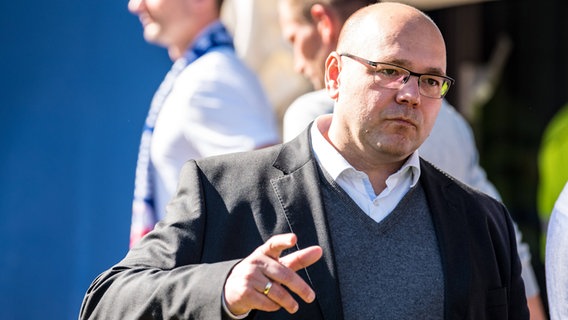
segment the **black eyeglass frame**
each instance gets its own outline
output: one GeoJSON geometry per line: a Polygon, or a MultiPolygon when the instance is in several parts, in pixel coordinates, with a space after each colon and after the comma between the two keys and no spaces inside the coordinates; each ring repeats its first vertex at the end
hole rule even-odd
{"type": "Polygon", "coordinates": [[[377,62],[365,59],[355,55],[348,53],[339,53],[339,56],[344,56],[354,60],[363,64],[369,67],[377,68],[380,65],[385,65],[395,67],[404,70],[410,74],[404,81],[401,86],[407,83],[411,76],[416,76],[419,80],[421,76],[431,76],[443,78],[449,83],[449,85],[445,93],[441,93],[441,97],[433,97],[426,95],[425,96],[436,99],[441,99],[448,93],[450,88],[454,85],[455,81],[454,79],[448,76],[436,74],[428,73],[417,73],[410,70],[404,67],[395,64],[383,62],[377,62]]]}

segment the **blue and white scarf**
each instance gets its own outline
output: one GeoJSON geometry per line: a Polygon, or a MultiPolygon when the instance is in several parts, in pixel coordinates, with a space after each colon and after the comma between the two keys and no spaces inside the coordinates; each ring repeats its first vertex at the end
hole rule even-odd
{"type": "Polygon", "coordinates": [[[152,100],[149,112],[146,119],[142,134],[139,150],[136,170],[134,196],[132,210],[132,218],[130,240],[130,247],[146,234],[152,230],[158,219],[155,209],[154,196],[154,184],[151,173],[153,169],[150,157],[150,147],[154,128],[158,115],[163,104],[170,92],[177,77],[184,68],[212,49],[220,46],[224,46],[234,48],[232,38],[226,29],[220,22],[216,22],[205,30],[196,40],[191,48],[187,50],[184,56],[176,60],[172,67],[159,87],[152,100]]]}

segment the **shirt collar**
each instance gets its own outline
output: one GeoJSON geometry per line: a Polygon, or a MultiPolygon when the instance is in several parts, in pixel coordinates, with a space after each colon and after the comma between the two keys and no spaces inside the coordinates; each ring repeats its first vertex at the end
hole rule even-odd
{"type": "MultiPolygon", "coordinates": [[[[320,128],[328,127],[333,115],[324,115],[318,117],[313,123],[310,130],[313,151],[318,162],[330,175],[335,182],[341,174],[347,170],[353,170],[357,171],[324,137],[320,128]]],[[[395,184],[407,175],[411,175],[412,179],[411,188],[417,184],[421,173],[418,149],[408,157],[408,158],[399,170],[395,173],[389,176],[386,182],[387,186],[395,184]]]]}

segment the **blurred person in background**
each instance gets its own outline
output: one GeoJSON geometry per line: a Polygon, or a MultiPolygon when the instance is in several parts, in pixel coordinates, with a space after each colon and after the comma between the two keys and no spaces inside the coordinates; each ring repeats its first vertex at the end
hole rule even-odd
{"type": "Polygon", "coordinates": [[[568,209],[568,104],[565,104],[553,117],[548,124],[543,134],[538,155],[538,161],[539,179],[537,193],[537,202],[539,217],[543,226],[543,232],[542,243],[545,249],[545,269],[549,308],[551,319],[568,319],[568,209]]]}
{"type": "MultiPolygon", "coordinates": [[[[557,111],[546,127],[542,137],[538,157],[539,182],[537,192],[537,201],[539,216],[546,231],[548,222],[554,206],[568,178],[568,103],[557,111]]],[[[547,233],[543,232],[545,238],[547,233]]]]}
{"type": "MultiPolygon", "coordinates": [[[[325,58],[336,48],[340,31],[344,23],[352,13],[363,7],[381,1],[373,0],[279,0],[278,10],[283,37],[291,43],[295,70],[305,76],[316,90],[302,95],[291,104],[284,115],[283,126],[283,140],[289,141],[298,135],[319,115],[333,112],[334,103],[324,88],[325,58]]],[[[485,172],[479,163],[479,157],[472,129],[463,116],[444,99],[431,134],[420,147],[419,152],[422,157],[459,180],[499,200],[500,196],[493,184],[488,180],[485,172]]],[[[515,224],[518,251],[523,265],[523,277],[532,320],[546,319],[539,288],[531,263],[531,255],[528,245],[522,241],[522,235],[515,224]]]]}
{"type": "Polygon", "coordinates": [[[181,166],[188,160],[226,153],[257,149],[280,142],[278,128],[273,110],[257,77],[236,55],[231,36],[219,19],[223,0],[130,0],[127,8],[141,19],[144,37],[147,42],[167,48],[169,56],[174,63],[154,96],[144,127],[137,162],[130,242],[131,246],[152,229],[165,213],[165,208],[175,191],[181,166]]]}
{"type": "Polygon", "coordinates": [[[545,261],[548,298],[551,320],[561,320],[568,319],[568,180],[555,203],[550,218],[547,235],[545,261]]]}

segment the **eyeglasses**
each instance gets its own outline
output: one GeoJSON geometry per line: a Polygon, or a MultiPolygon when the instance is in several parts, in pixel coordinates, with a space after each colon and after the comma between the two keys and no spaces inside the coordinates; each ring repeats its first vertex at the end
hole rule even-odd
{"type": "Polygon", "coordinates": [[[424,74],[416,73],[400,66],[388,63],[370,61],[348,53],[343,53],[339,56],[344,56],[361,63],[371,70],[372,70],[375,76],[374,80],[376,84],[384,88],[393,89],[400,89],[407,83],[411,76],[418,76],[419,91],[421,95],[432,98],[440,99],[445,96],[455,81],[454,79],[446,76],[431,74],[424,74]]]}

